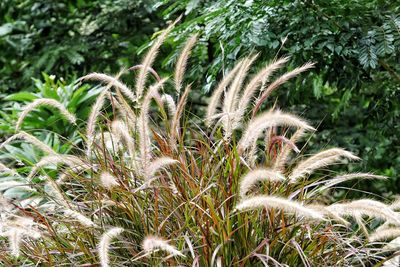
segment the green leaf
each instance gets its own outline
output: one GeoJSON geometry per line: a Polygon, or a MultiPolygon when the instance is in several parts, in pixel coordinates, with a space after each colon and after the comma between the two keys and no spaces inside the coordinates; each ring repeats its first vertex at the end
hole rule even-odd
{"type": "Polygon", "coordinates": [[[11,23],[7,23],[0,26],[0,37],[2,37],[10,33],[11,33],[13,28],[11,23]]]}
{"type": "Polygon", "coordinates": [[[13,101],[22,101],[20,102],[28,101],[32,101],[38,98],[35,94],[28,92],[23,92],[25,91],[9,95],[4,98],[4,100],[13,101]]]}

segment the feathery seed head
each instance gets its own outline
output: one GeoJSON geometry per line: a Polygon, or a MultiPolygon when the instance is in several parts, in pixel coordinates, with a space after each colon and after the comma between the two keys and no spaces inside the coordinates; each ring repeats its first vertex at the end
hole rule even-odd
{"type": "Polygon", "coordinates": [[[175,70],[175,75],[174,79],[175,83],[175,88],[178,94],[179,94],[181,89],[183,85],[182,86],[185,71],[187,62],[191,51],[197,40],[197,35],[194,35],[188,40],[183,49],[179,58],[178,59],[175,70]]]}
{"type": "Polygon", "coordinates": [[[110,266],[109,251],[112,239],[116,237],[121,234],[124,230],[124,229],[118,227],[114,227],[103,234],[99,243],[98,248],[98,252],[100,260],[101,265],[102,267],[106,267],[110,266]]]}
{"type": "Polygon", "coordinates": [[[249,198],[242,201],[236,206],[236,210],[251,210],[263,207],[268,209],[273,208],[282,210],[287,213],[295,213],[297,216],[311,219],[322,220],[324,219],[324,215],[320,212],[309,207],[303,205],[297,202],[282,198],[278,197],[270,196],[257,196],[249,198]]]}
{"type": "Polygon", "coordinates": [[[19,116],[16,126],[16,131],[18,131],[21,126],[24,119],[28,114],[30,112],[36,108],[40,106],[44,106],[51,107],[58,109],[63,116],[69,121],[74,124],[75,124],[76,120],[75,116],[68,111],[65,107],[63,107],[65,106],[56,100],[47,98],[43,98],[41,99],[37,99],[35,100],[31,103],[24,107],[24,108],[19,116]]]}
{"type": "Polygon", "coordinates": [[[137,97],[140,99],[144,90],[148,69],[153,63],[157,55],[159,49],[161,45],[169,33],[180,19],[179,17],[178,19],[173,22],[167,29],[165,29],[150,48],[145,57],[142,64],[144,66],[140,69],[136,83],[136,89],[137,97]]]}
{"type": "Polygon", "coordinates": [[[225,90],[227,86],[231,83],[237,73],[244,63],[244,60],[240,60],[234,67],[233,69],[229,71],[227,75],[220,81],[216,89],[213,90],[213,93],[210,100],[207,108],[206,119],[206,124],[211,127],[211,123],[214,121],[217,110],[217,108],[221,101],[220,100],[222,94],[225,90]]]}
{"type": "Polygon", "coordinates": [[[18,139],[22,139],[28,142],[42,150],[44,152],[53,155],[57,155],[57,153],[51,148],[46,144],[41,141],[35,137],[23,131],[21,131],[18,133],[13,135],[6,140],[0,145],[0,149],[1,149],[8,144],[13,141],[18,139]]]}
{"type": "Polygon", "coordinates": [[[383,230],[377,231],[373,233],[369,236],[369,242],[375,242],[399,237],[400,235],[400,228],[388,228],[383,230]]]}
{"type": "Polygon", "coordinates": [[[358,160],[359,158],[350,152],[340,148],[331,148],[333,149],[328,149],[318,153],[299,163],[292,171],[291,175],[289,176],[289,180],[293,183],[299,179],[314,172],[314,171],[318,169],[335,163],[342,158],[346,158],[352,160],[358,160]]]}
{"type": "Polygon", "coordinates": [[[91,220],[82,214],[76,211],[70,209],[66,209],[62,211],[64,212],[62,213],[66,214],[64,215],[73,219],[75,219],[83,225],[83,226],[92,227],[95,225],[92,220],[91,220]]]}
{"type": "Polygon", "coordinates": [[[239,153],[243,153],[260,135],[264,130],[271,127],[282,126],[290,126],[304,129],[305,130],[316,130],[309,125],[303,120],[293,115],[287,114],[278,110],[276,111],[270,111],[263,114],[251,120],[239,142],[238,147],[239,153]]]}
{"type": "Polygon", "coordinates": [[[314,63],[312,63],[308,62],[302,66],[294,69],[292,71],[288,72],[281,76],[269,85],[267,89],[265,90],[257,101],[253,109],[253,118],[257,112],[260,108],[262,104],[274,90],[284,83],[290,79],[307,70],[314,67],[314,63]]]}
{"type": "Polygon", "coordinates": [[[149,128],[149,113],[151,101],[158,93],[159,88],[163,86],[163,85],[167,79],[165,78],[156,84],[150,87],[144,98],[143,103],[141,107],[141,112],[139,116],[138,124],[139,142],[140,146],[139,148],[141,161],[142,163],[142,167],[144,170],[147,166],[151,158],[151,144],[150,140],[151,138],[149,128]]]}
{"type": "Polygon", "coordinates": [[[118,186],[119,184],[116,179],[113,175],[106,171],[104,172],[102,172],[100,176],[101,183],[104,187],[109,189],[115,186],[118,186]]]}
{"type": "Polygon", "coordinates": [[[169,112],[171,116],[174,116],[176,112],[176,106],[175,102],[172,97],[171,95],[167,94],[163,94],[161,97],[161,101],[167,105],[168,109],[169,112]]]}
{"type": "Polygon", "coordinates": [[[99,81],[108,85],[110,88],[114,86],[114,87],[118,89],[129,99],[133,102],[137,102],[137,98],[129,87],[119,80],[119,78],[122,74],[126,72],[125,70],[122,70],[114,77],[106,74],[94,72],[84,76],[79,79],[80,80],[94,80],[99,81]]]}
{"type": "Polygon", "coordinates": [[[173,164],[177,163],[178,161],[169,157],[161,157],[152,161],[148,167],[145,172],[146,177],[145,175],[146,180],[150,180],[153,178],[154,178],[155,173],[161,169],[173,164]]]}
{"type": "Polygon", "coordinates": [[[370,217],[377,218],[384,220],[395,225],[400,225],[400,216],[395,212],[391,210],[389,206],[381,202],[373,200],[367,199],[356,200],[351,202],[345,203],[332,204],[332,205],[325,207],[329,210],[341,216],[360,216],[365,215],[370,217]]]}
{"type": "Polygon", "coordinates": [[[258,169],[251,171],[244,176],[240,183],[240,194],[241,198],[244,198],[251,187],[260,181],[284,181],[285,179],[282,174],[273,170],[265,169],[258,169]]]}
{"type": "Polygon", "coordinates": [[[150,253],[154,252],[158,250],[162,250],[174,256],[178,256],[185,257],[182,253],[173,246],[169,244],[168,243],[167,241],[159,237],[155,236],[147,236],[144,240],[142,244],[143,249],[145,252],[150,253]]]}

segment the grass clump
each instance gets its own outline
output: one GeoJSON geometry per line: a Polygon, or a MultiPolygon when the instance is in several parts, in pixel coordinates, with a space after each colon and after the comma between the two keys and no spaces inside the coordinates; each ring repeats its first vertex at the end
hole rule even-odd
{"type": "MultiPolygon", "coordinates": [[[[140,65],[129,68],[139,72],[134,92],[121,81],[126,70],[115,76],[95,73],[87,75],[80,80],[94,79],[106,84],[93,106],[85,129],[76,128],[86,141],[84,146],[71,150],[74,154],[59,154],[41,140],[22,131],[6,140],[1,149],[8,149],[17,138],[28,141],[43,151],[43,158],[37,160],[32,171],[27,173],[2,164],[3,175],[9,184],[2,187],[0,233],[2,237],[1,246],[10,253],[0,254],[0,261],[5,265],[44,265],[159,266],[370,266],[386,264],[397,257],[395,244],[388,245],[390,240],[398,236],[400,215],[392,206],[370,199],[333,203],[329,193],[336,184],[356,178],[385,178],[368,173],[344,174],[331,179],[321,168],[340,162],[359,159],[354,155],[340,148],[332,148],[305,159],[298,154],[305,150],[297,146],[305,133],[316,131],[306,120],[272,107],[267,112],[258,114],[258,110],[274,89],[294,76],[312,67],[309,63],[279,77],[263,90],[268,77],[289,59],[282,58],[267,65],[251,78],[247,78],[254,55],[242,60],[224,77],[215,90],[206,113],[205,124],[196,122],[186,105],[191,86],[185,84],[183,79],[188,57],[196,39],[192,37],[184,48],[172,82],[162,78],[151,68],[159,48],[170,28],[161,34],[140,65]],[[17,198],[10,199],[6,193],[13,185],[30,189],[17,198]],[[148,82],[148,71],[155,77],[154,84],[148,82]],[[20,183],[9,183],[10,176],[20,183]],[[56,171],[56,180],[49,175],[56,171]],[[253,101],[257,91],[260,96],[253,101]]],[[[68,118],[74,116],[63,109],[62,104],[51,102],[68,118]]],[[[32,104],[24,112],[32,110],[32,104]]]]}

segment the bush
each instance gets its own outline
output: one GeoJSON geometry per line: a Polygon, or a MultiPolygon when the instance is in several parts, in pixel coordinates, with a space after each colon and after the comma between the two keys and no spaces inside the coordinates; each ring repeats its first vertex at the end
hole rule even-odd
{"type": "MultiPolygon", "coordinates": [[[[20,132],[6,140],[0,147],[4,149],[17,138],[21,138],[42,150],[44,155],[27,175],[5,166],[1,186],[3,191],[1,233],[7,239],[10,253],[0,255],[1,262],[6,265],[64,265],[99,264],[106,266],[117,264],[129,265],[260,266],[271,264],[278,266],[343,266],[388,264],[399,258],[397,254],[400,218],[398,201],[389,205],[370,199],[334,202],[332,196],[337,184],[355,179],[383,179],[384,177],[367,173],[351,173],[334,175],[324,168],[330,165],[359,159],[354,154],[339,148],[330,148],[311,156],[291,155],[305,150],[298,145],[300,140],[314,129],[307,121],[283,111],[268,102],[270,110],[259,115],[256,110],[268,97],[271,92],[291,78],[314,66],[308,63],[284,74],[265,87],[263,82],[289,59],[284,58],[267,64],[255,75],[247,80],[247,74],[256,57],[252,55],[241,60],[218,84],[207,107],[205,120],[195,117],[185,106],[191,86],[184,83],[183,76],[188,55],[195,39],[190,39],[177,64],[172,83],[158,77],[151,67],[157,51],[171,27],[159,36],[139,66],[135,94],[120,80],[124,71],[115,76],[93,73],[80,79],[97,79],[107,84],[92,107],[85,129],[76,127],[85,140],[85,153],[60,154],[26,132],[20,132]],[[22,188],[26,193],[11,198],[7,191],[17,187],[22,188]],[[149,70],[154,74],[155,83],[148,87],[146,82],[149,70]],[[256,92],[260,96],[252,103],[256,92]]],[[[62,110],[62,103],[54,103],[55,108],[62,110]]]]}

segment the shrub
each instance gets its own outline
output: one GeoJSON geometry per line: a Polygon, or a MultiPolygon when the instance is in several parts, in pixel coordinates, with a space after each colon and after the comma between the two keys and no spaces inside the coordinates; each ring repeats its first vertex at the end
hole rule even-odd
{"type": "Polygon", "coordinates": [[[130,68],[138,71],[135,94],[120,79],[127,71],[122,71],[116,76],[94,73],[80,79],[97,79],[107,84],[92,107],[85,129],[76,128],[85,138],[85,151],[68,154],[57,153],[41,141],[24,132],[20,132],[6,140],[0,147],[5,147],[19,137],[43,150],[44,155],[28,175],[3,165],[4,178],[0,185],[3,190],[1,232],[10,253],[0,255],[3,264],[44,265],[117,265],[268,266],[344,266],[386,264],[398,259],[398,243],[385,241],[397,238],[400,221],[398,201],[388,205],[373,199],[333,202],[331,194],[337,184],[355,179],[384,179],[384,177],[366,173],[351,173],[334,176],[324,168],[330,165],[359,159],[355,155],[341,148],[330,148],[308,157],[300,155],[304,148],[299,146],[299,141],[314,128],[306,121],[297,116],[282,111],[273,105],[268,112],[257,114],[257,109],[280,84],[313,66],[308,63],[287,73],[268,83],[275,70],[282,67],[287,58],[272,61],[251,78],[247,79],[251,64],[257,59],[255,54],[241,60],[218,84],[208,106],[206,119],[195,118],[185,105],[192,86],[183,84],[184,70],[194,39],[190,39],[178,62],[172,83],[158,76],[151,67],[159,48],[172,25],[158,37],[140,65],[130,68]],[[8,189],[22,187],[27,192],[12,200],[7,197],[8,189]],[[152,86],[146,86],[150,71],[156,80],[152,86]],[[56,171],[56,180],[50,177],[56,171]]]}

